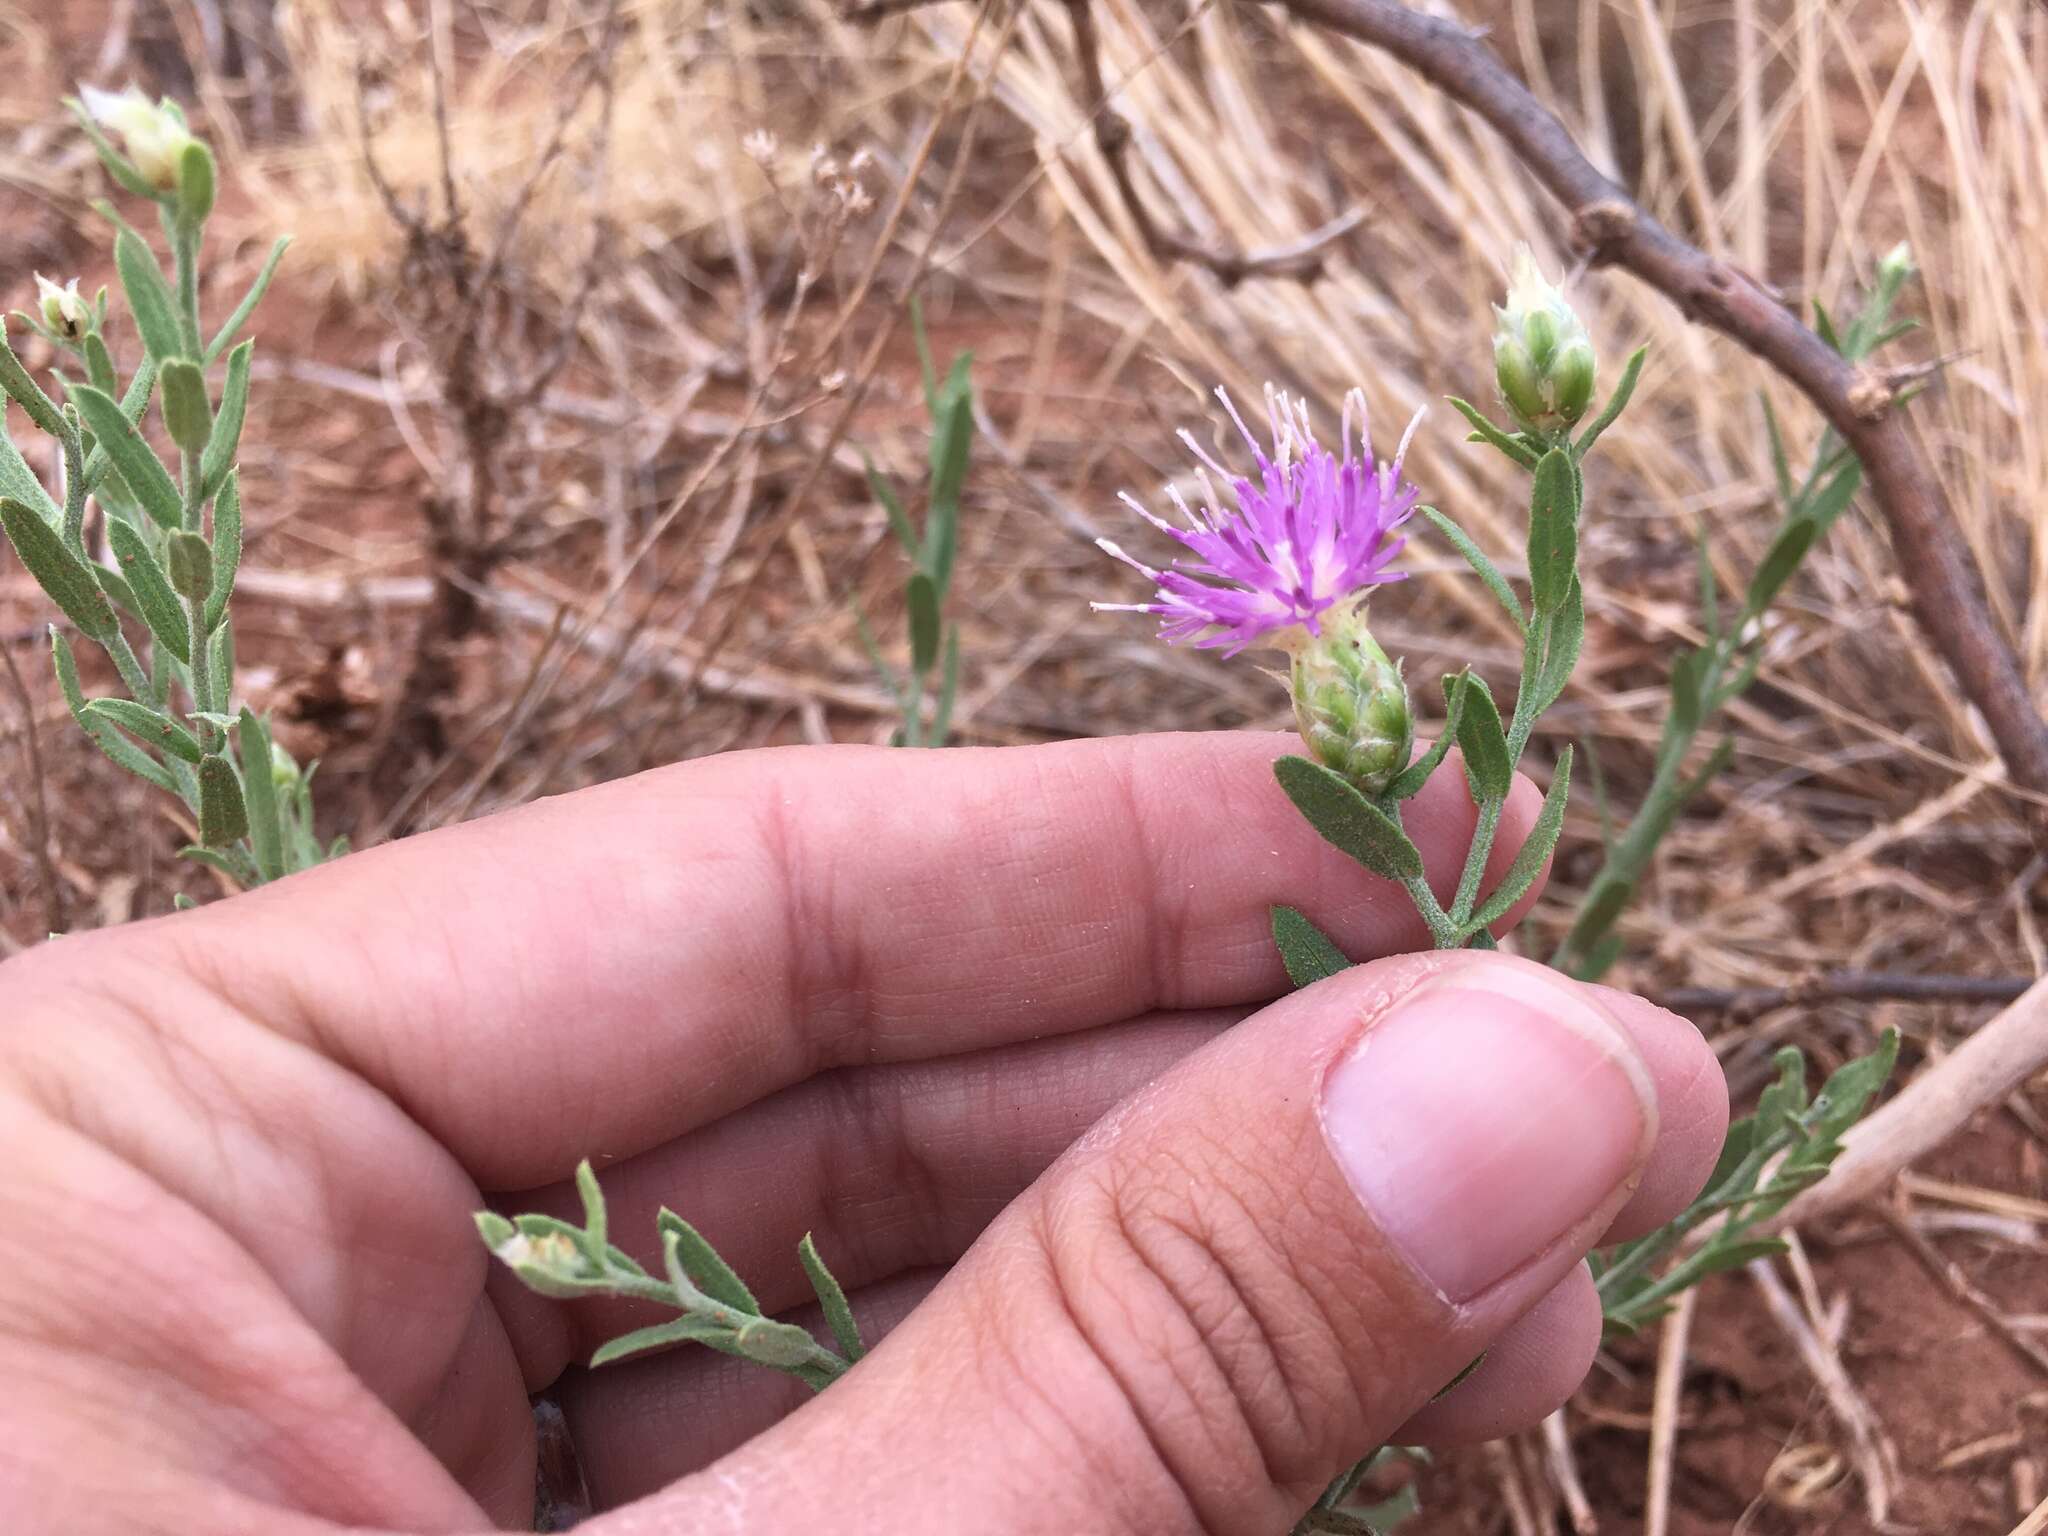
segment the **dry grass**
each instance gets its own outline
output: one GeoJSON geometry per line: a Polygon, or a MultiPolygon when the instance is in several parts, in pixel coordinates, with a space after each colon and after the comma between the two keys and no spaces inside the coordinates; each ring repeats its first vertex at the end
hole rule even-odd
{"type": "MultiPolygon", "coordinates": [[[[859,450],[909,482],[923,454],[915,381],[894,301],[915,278],[944,347],[975,345],[984,414],[959,576],[968,663],[959,722],[970,740],[1284,722],[1284,700],[1255,671],[1154,647],[1136,625],[1084,609],[1130,579],[1088,547],[1095,531],[1128,535],[1112,492],[1150,493],[1182,468],[1168,428],[1213,419],[1212,383],[1255,397],[1267,379],[1329,404],[1360,384],[1384,433],[1445,392],[1486,400],[1487,312],[1514,240],[1529,239],[1554,271],[1569,260],[1554,210],[1485,131],[1379,55],[1245,6],[1096,4],[1105,64],[1155,218],[1238,249],[1282,246],[1356,209],[1319,282],[1221,282],[1149,255],[1092,142],[1062,4],[982,11],[960,0],[859,29],[818,0],[767,8],[635,0],[620,61],[611,169],[595,187],[570,163],[543,184],[517,258],[537,294],[575,289],[581,218],[600,207],[619,233],[619,258],[527,450],[558,490],[541,547],[503,574],[496,631],[469,657],[466,728],[443,771],[408,791],[432,822],[678,756],[779,739],[886,737],[886,708],[855,639],[853,596],[894,634],[896,579],[859,450]],[[811,166],[816,142],[843,168],[862,150],[876,208],[860,215],[811,166]],[[757,129],[777,137],[764,166],[743,143],[757,129]]],[[[1744,0],[1699,13],[1639,0],[1486,0],[1470,15],[1646,207],[1800,300],[1849,298],[1886,248],[1908,239],[1927,276],[1906,302],[1929,322],[1901,355],[1952,361],[1911,412],[2032,675],[2048,670],[2048,426],[2048,16],[2018,0],[1744,0]]],[[[489,215],[548,133],[583,11],[572,3],[389,10],[291,0],[268,58],[285,131],[249,134],[251,84],[187,39],[208,121],[238,179],[225,215],[243,236],[296,229],[295,271],[264,332],[274,403],[252,455],[257,676],[334,773],[334,805],[374,827],[393,808],[356,803],[362,719],[301,706],[316,687],[369,693],[425,593],[415,507],[434,466],[429,383],[380,326],[395,238],[360,167],[357,71],[391,180],[425,190],[439,174],[425,50],[444,58],[462,196],[489,215]]],[[[1677,830],[1624,927],[1634,985],[1769,983],[1820,967],[1982,973],[2041,970],[2036,861],[1986,738],[1915,636],[1881,527],[1852,514],[1809,562],[1774,619],[1762,685],[1733,715],[1737,763],[1677,830]]],[[[1638,404],[1602,450],[1588,541],[1589,651],[1547,743],[1590,742],[1617,808],[1632,807],[1649,767],[1671,645],[1693,637],[1693,541],[1708,538],[1724,590],[1741,587],[1775,521],[1759,394],[1768,391],[1800,456],[1817,424],[1765,370],[1625,277],[1592,274],[1579,291],[1609,369],[1639,341],[1652,349],[1638,404]]],[[[1422,545],[1419,581],[1380,600],[1378,628],[1424,681],[1470,658],[1505,685],[1513,662],[1494,610],[1442,549],[1422,545]]],[[[1437,408],[1410,461],[1430,495],[1501,556],[1519,548],[1520,489],[1437,408]]],[[[1739,1082],[1789,1032],[1829,1059],[1896,1021],[1937,1053],[1964,1013],[1855,1006],[1732,1024],[1719,1038],[1739,1082]]],[[[105,31],[0,7],[0,62],[53,89],[69,67],[125,70],[105,31]]],[[[57,836],[75,906],[119,917],[162,876],[155,851],[103,850],[82,826],[57,836]]],[[[84,183],[50,116],[17,92],[0,111],[27,207],[84,183]]],[[[36,931],[26,803],[0,792],[0,885],[17,942],[36,931]]],[[[110,773],[71,742],[46,694],[42,745],[59,805],[84,806],[110,773]]],[[[1598,841],[1591,801],[1581,795],[1538,933],[1555,933],[1598,841]]],[[[34,617],[18,574],[0,570],[0,629],[11,637],[34,617]]],[[[11,774],[20,733],[0,703],[0,761],[11,774]]]]}

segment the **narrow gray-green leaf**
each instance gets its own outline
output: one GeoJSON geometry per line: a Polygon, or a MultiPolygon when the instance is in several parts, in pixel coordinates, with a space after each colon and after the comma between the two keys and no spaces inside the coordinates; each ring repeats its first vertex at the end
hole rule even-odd
{"type": "Polygon", "coordinates": [[[730,1328],[706,1318],[694,1315],[681,1317],[668,1322],[635,1330],[608,1341],[593,1353],[588,1365],[593,1369],[633,1355],[687,1343],[730,1342],[733,1333],[730,1328]]]}
{"type": "Polygon", "coordinates": [[[929,502],[920,564],[933,578],[941,595],[948,588],[956,551],[960,493],[964,485],[974,427],[970,376],[971,353],[958,356],[939,390],[934,408],[934,433],[930,456],[929,502]]]}
{"type": "Polygon", "coordinates": [[[938,588],[933,579],[922,570],[911,574],[907,588],[907,595],[913,671],[921,678],[928,674],[937,661],[941,635],[938,588]]]}
{"type": "Polygon", "coordinates": [[[957,624],[948,629],[940,686],[935,705],[928,745],[942,748],[948,744],[959,679],[960,649],[960,631],[957,624]]]}
{"type": "Polygon", "coordinates": [[[799,1257],[842,1355],[851,1363],[864,1357],[865,1348],[845,1292],[818,1253],[811,1233],[806,1232],[798,1246],[799,1257]]]}
{"type": "Polygon", "coordinates": [[[872,462],[863,453],[863,460],[867,482],[872,493],[885,510],[890,526],[905,554],[914,561],[919,557],[919,540],[900,499],[872,462]]]}
{"type": "Polygon", "coordinates": [[[99,390],[81,384],[71,395],[84,421],[98,441],[97,446],[107,455],[151,519],[168,530],[182,526],[182,501],[178,489],[156,453],[124,413],[121,405],[99,390]]]}
{"type": "Polygon", "coordinates": [[[1564,606],[1577,566],[1577,471],[1568,452],[1553,448],[1538,462],[1532,483],[1527,553],[1533,606],[1539,616],[1555,612],[1564,606]]]}
{"type": "Polygon", "coordinates": [[[81,632],[100,641],[111,638],[118,631],[118,620],[108,599],[83,562],[66,547],[61,534],[28,506],[12,498],[0,498],[0,523],[19,558],[50,599],[81,632]]]}
{"type": "Polygon", "coordinates": [[[269,286],[284,254],[291,242],[291,237],[285,236],[277,240],[252,286],[206,349],[203,360],[210,364],[228,347],[248,320],[269,286]]]}
{"type": "Polygon", "coordinates": [[[1746,612],[1753,616],[1763,614],[1810,550],[1818,534],[1819,526],[1813,521],[1804,519],[1784,523],[1752,576],[1745,602],[1746,612]]]}
{"type": "Polygon", "coordinates": [[[1390,782],[1385,791],[1385,798],[1397,801],[1409,798],[1420,791],[1456,742],[1464,707],[1464,688],[1470,675],[1469,670],[1443,678],[1447,712],[1441,731],[1428,749],[1390,782]]]}
{"type": "Polygon", "coordinates": [[[86,714],[87,701],[82,694],[74,655],[68,641],[58,628],[50,626],[54,667],[73,717],[103,754],[124,770],[173,795],[180,794],[178,783],[167,770],[109,724],[86,714]]]}
{"type": "Polygon", "coordinates": [[[244,342],[229,355],[226,378],[220,407],[201,461],[203,499],[209,499],[217,493],[227,474],[234,466],[245,418],[248,399],[253,342],[244,342]]]}
{"type": "Polygon", "coordinates": [[[1533,469],[1537,463],[1538,455],[1524,444],[1497,425],[1470,403],[1460,398],[1453,396],[1448,398],[1450,404],[1464,416],[1473,429],[1472,439],[1490,444],[1525,469],[1533,469]]]}
{"type": "Polygon", "coordinates": [[[159,386],[165,425],[174,444],[187,455],[204,454],[213,431],[212,413],[203,372],[198,364],[181,357],[164,361],[159,374],[159,386]]]}
{"type": "Polygon", "coordinates": [[[190,619],[140,532],[128,522],[111,518],[106,521],[107,538],[135,604],[135,609],[149,628],[156,641],[181,663],[189,664],[190,619]]]}
{"type": "Polygon", "coordinates": [[[1527,719],[1533,722],[1554,704],[1566,688],[1581,652],[1585,628],[1582,586],[1576,575],[1570,585],[1564,606],[1546,622],[1542,658],[1532,684],[1532,697],[1527,719]]]}
{"type": "Polygon", "coordinates": [[[1320,928],[1293,907],[1277,904],[1270,911],[1272,935],[1290,981],[1298,990],[1347,969],[1353,964],[1320,928]]]}
{"type": "Polygon", "coordinates": [[[63,512],[23,457],[5,430],[4,411],[0,411],[0,495],[10,497],[39,512],[48,523],[62,523],[63,512]]]}
{"type": "Polygon", "coordinates": [[[707,1296],[739,1311],[758,1316],[761,1310],[750,1290],[710,1244],[693,1226],[674,1212],[664,1208],[657,1214],[658,1231],[675,1234],[677,1257],[690,1280],[707,1296]]]}
{"type": "Polygon", "coordinates": [[[233,766],[219,754],[208,754],[200,760],[198,775],[199,840],[203,846],[218,848],[231,844],[246,834],[248,827],[246,809],[233,766]]]}
{"type": "Polygon", "coordinates": [[[1414,844],[1387,814],[1371,803],[1342,776],[1314,761],[1298,756],[1284,756],[1274,764],[1274,773],[1282,788],[1320,836],[1370,870],[1392,880],[1409,880],[1422,875],[1422,859],[1414,844]]]}
{"type": "Polygon", "coordinates": [[[1507,613],[1513,618],[1518,630],[1526,627],[1526,621],[1521,604],[1501,572],[1469,536],[1438,509],[1424,505],[1420,511],[1449,541],[1475,572],[1507,613]]]}
{"type": "Polygon", "coordinates": [[[1830,479],[1816,492],[1803,510],[1804,517],[1815,525],[1817,535],[1825,533],[1849,506],[1862,484],[1862,467],[1860,461],[1853,458],[1838,469],[1830,479]]]}
{"type": "Polygon", "coordinates": [[[1545,866],[1561,832],[1569,791],[1573,751],[1568,744],[1560,755],[1553,777],[1536,821],[1495,891],[1482,903],[1465,930],[1469,933],[1484,929],[1503,918],[1532,885],[1545,866]]]}
{"type": "Polygon", "coordinates": [[[216,169],[212,153],[204,143],[195,139],[189,142],[181,153],[178,165],[176,219],[186,231],[198,231],[213,210],[216,193],[216,169]]]}
{"type": "Polygon", "coordinates": [[[259,873],[266,880],[277,879],[284,871],[282,834],[272,774],[270,739],[266,727],[246,705],[238,716],[238,743],[241,756],[250,841],[259,873]]]}
{"type": "Polygon", "coordinates": [[[148,353],[159,363],[185,355],[176,300],[153,252],[139,235],[124,226],[116,236],[115,250],[116,268],[135,323],[148,353]]]}
{"type": "Polygon", "coordinates": [[[85,707],[85,714],[121,728],[140,741],[192,764],[200,764],[203,756],[198,740],[169,716],[144,704],[121,698],[102,698],[89,701],[85,707]]]}
{"type": "Polygon", "coordinates": [[[205,608],[205,627],[210,631],[218,629],[226,616],[242,552],[243,525],[237,472],[230,469],[221,483],[214,504],[213,553],[213,588],[205,608]]]}
{"type": "Polygon", "coordinates": [[[1630,400],[1638,382],[1647,354],[1647,347],[1639,347],[1628,359],[1621,377],[1603,409],[1581,435],[1571,451],[1575,459],[1582,459],[1619,416],[1630,400]]]}
{"type": "Polygon", "coordinates": [[[1464,705],[1458,730],[1458,743],[1469,780],[1478,801],[1504,800],[1512,784],[1514,769],[1498,709],[1484,681],[1475,674],[1468,675],[1461,689],[1464,705]]]}

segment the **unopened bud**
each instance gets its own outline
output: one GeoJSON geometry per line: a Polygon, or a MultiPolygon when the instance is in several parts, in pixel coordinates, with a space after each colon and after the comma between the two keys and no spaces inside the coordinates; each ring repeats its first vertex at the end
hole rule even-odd
{"type": "Polygon", "coordinates": [[[273,740],[271,746],[271,775],[274,788],[281,792],[295,788],[300,778],[300,768],[293,756],[273,740]]]}
{"type": "Polygon", "coordinates": [[[78,291],[78,279],[74,278],[61,288],[39,273],[35,273],[39,311],[43,322],[51,331],[67,340],[78,340],[89,328],[93,312],[78,291]]]}
{"type": "Polygon", "coordinates": [[[603,1277],[571,1236],[559,1231],[531,1233],[519,1231],[503,1218],[487,1212],[477,1215],[478,1229],[496,1258],[508,1266],[529,1288],[542,1295],[563,1298],[583,1296],[600,1287],[603,1277]]]}
{"type": "Polygon", "coordinates": [[[1591,404],[1596,382],[1596,358],[1588,332],[1559,289],[1543,277],[1528,246],[1517,246],[1506,306],[1495,306],[1497,323],[1494,340],[1497,381],[1503,398],[1517,418],[1532,431],[1549,435],[1580,420],[1591,404]]]}
{"type": "Polygon", "coordinates": [[[1413,719],[1399,665],[1390,659],[1366,629],[1362,608],[1326,617],[1321,635],[1308,638],[1294,651],[1290,678],[1298,729],[1312,756],[1370,795],[1379,793],[1408,764],[1413,744],[1413,719]]]}
{"type": "Polygon", "coordinates": [[[118,93],[102,91],[89,86],[81,87],[80,95],[87,112],[106,133],[120,140],[121,146],[143,179],[162,193],[178,191],[182,161],[187,147],[197,142],[187,127],[181,111],[167,99],[153,103],[133,84],[118,93]]]}

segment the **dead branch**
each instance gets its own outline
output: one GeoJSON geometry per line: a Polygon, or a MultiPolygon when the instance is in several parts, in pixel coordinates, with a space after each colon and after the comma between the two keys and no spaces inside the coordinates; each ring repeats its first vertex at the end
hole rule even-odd
{"type": "Polygon", "coordinates": [[[1850,364],[1749,275],[1706,254],[1664,227],[1588,160],[1565,127],[1498,58],[1480,36],[1450,21],[1414,11],[1394,0],[1273,0],[1283,11],[1388,52],[1491,126],[1569,213],[1577,242],[1595,263],[1620,266],[1662,293],[1690,318],[1732,337],[1801,390],[1857,454],[1886,521],[1918,623],[1985,720],[2011,778],[2028,789],[2048,792],[2048,726],[2034,703],[2025,674],[1986,606],[1980,573],[1955,532],[1955,518],[1938,481],[1906,430],[1889,380],[1850,364]]]}
{"type": "Polygon", "coordinates": [[[1671,1011],[1687,1015],[1722,1012],[1751,1016],[1782,1008],[1836,1001],[1895,1001],[1941,1003],[2009,1003],[2020,997],[2035,983],[2033,977],[1980,977],[1874,972],[1831,972],[1782,985],[1732,988],[1683,987],[1652,994],[1652,1000],[1671,1011]]]}

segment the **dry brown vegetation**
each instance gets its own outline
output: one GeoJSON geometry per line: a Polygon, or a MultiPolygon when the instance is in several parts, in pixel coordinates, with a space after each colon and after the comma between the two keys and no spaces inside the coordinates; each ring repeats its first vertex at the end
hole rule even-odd
{"type": "MultiPolygon", "coordinates": [[[[890,711],[856,640],[854,598],[897,634],[901,585],[860,454],[912,483],[925,446],[902,301],[921,293],[939,348],[974,347],[981,417],[954,601],[966,633],[959,731],[982,744],[1134,730],[1285,725],[1285,698],[1254,669],[1155,646],[1138,625],[1085,609],[1132,579],[1089,544],[1123,522],[1112,497],[1180,472],[1170,427],[1207,420],[1213,382],[1254,397],[1269,378],[1326,403],[1362,384],[1384,432],[1446,392],[1485,398],[1487,310],[1512,241],[1529,239],[1553,270],[1573,260],[1555,211],[1489,133],[1383,56],[1247,5],[1096,3],[1105,74],[1131,124],[1138,188],[1158,225],[1227,250],[1287,249],[1336,224],[1316,282],[1216,276],[1154,255],[1097,149],[1063,4],[945,4],[858,26],[824,0],[739,8],[692,0],[623,3],[602,93],[575,93],[604,26],[597,0],[373,6],[76,0],[0,9],[0,298],[25,303],[32,268],[67,277],[87,260],[91,155],[54,106],[71,80],[137,77],[190,101],[225,163],[223,294],[243,283],[276,230],[299,241],[257,325],[262,392],[243,463],[252,542],[239,613],[250,686],[300,756],[321,758],[330,834],[431,826],[679,757],[785,740],[886,740],[890,711]],[[566,354],[490,445],[503,557],[465,576],[478,618],[453,636],[429,702],[441,731],[393,765],[393,715],[449,559],[429,560],[433,504],[474,449],[405,240],[365,167],[364,125],[396,195],[428,210],[451,188],[486,251],[506,229],[504,322],[475,368],[523,379],[568,319],[566,354]],[[438,58],[452,155],[446,189],[433,102],[438,58]]],[[[2048,678],[2048,111],[2048,16],[2019,0],[1749,0],[1693,11],[1643,0],[1480,0],[1465,13],[1655,214],[1799,300],[1852,297],[1884,249],[1908,239],[1927,276],[1905,305],[1928,322],[1905,352],[1948,365],[1911,414],[2029,676],[2048,678]]],[[[1882,1203],[1821,1224],[1771,1295],[1741,1276],[1711,1286],[1688,1330],[1617,1347],[1551,1436],[1446,1458],[1423,1475],[1431,1530],[1747,1532],[2009,1531],[2042,1500],[2048,1435],[2048,1092],[2039,1084],[1986,1114],[1882,1203]]],[[[1823,969],[2028,977],[2048,966],[2031,810],[1912,625],[1882,526],[1853,512],[1808,563],[1774,619],[1761,686],[1734,710],[1735,764],[1680,823],[1631,913],[1621,983],[1651,989],[1784,984],[1823,969]]],[[[1642,391],[1590,479],[1587,654],[1548,739],[1585,742],[1623,813],[1648,772],[1672,644],[1693,637],[1695,540],[1738,590],[1774,524],[1762,391],[1802,455],[1818,426],[1787,387],[1626,276],[1591,274],[1579,294],[1606,359],[1651,344],[1642,391]]],[[[0,735],[0,945],[158,911],[211,878],[170,859],[183,834],[70,730],[41,653],[42,606],[19,567],[0,562],[0,735]]],[[[1785,1039],[1831,1065],[1898,1025],[1912,1070],[1940,1057],[1986,1013],[1964,1004],[1822,1003],[1704,1017],[1743,1096],[1785,1039]]],[[[1498,615],[1445,549],[1424,545],[1374,627],[1422,680],[1470,660],[1504,686],[1515,667],[1498,615]]],[[[1410,459],[1415,480],[1497,554],[1519,548],[1520,491],[1437,410],[1410,459]]],[[[1554,937],[1598,850],[1594,800],[1581,794],[1535,932],[1554,937]]]]}

